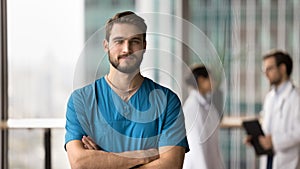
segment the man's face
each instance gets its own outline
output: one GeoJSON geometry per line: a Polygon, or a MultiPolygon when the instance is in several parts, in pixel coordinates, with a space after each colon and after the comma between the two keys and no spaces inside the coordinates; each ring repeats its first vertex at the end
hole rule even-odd
{"type": "Polygon", "coordinates": [[[268,78],[271,85],[275,85],[277,86],[281,83],[282,79],[282,74],[279,69],[280,68],[276,65],[276,61],[275,58],[271,57],[266,59],[265,59],[263,64],[264,68],[263,66],[263,71],[264,71],[267,77],[268,78]]]}
{"type": "Polygon", "coordinates": [[[132,73],[138,70],[142,61],[144,52],[146,48],[146,43],[143,38],[143,32],[136,26],[131,24],[121,23],[115,23],[112,28],[108,43],[105,39],[104,42],[104,49],[108,54],[111,65],[115,68],[121,72],[126,73],[132,73]]]}
{"type": "Polygon", "coordinates": [[[201,93],[201,91],[205,94],[211,92],[212,88],[212,84],[209,77],[208,78],[202,77],[204,76],[199,76],[197,79],[198,83],[197,81],[198,85],[198,89],[200,90],[201,93]]]}

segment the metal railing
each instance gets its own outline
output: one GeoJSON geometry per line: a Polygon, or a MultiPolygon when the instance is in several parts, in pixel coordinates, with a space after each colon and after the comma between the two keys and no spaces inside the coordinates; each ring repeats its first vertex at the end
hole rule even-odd
{"type": "MultiPolygon", "coordinates": [[[[9,119],[6,121],[1,121],[0,123],[0,127],[1,131],[6,131],[16,129],[40,129],[44,130],[44,141],[45,161],[44,163],[45,169],[51,169],[52,167],[51,154],[51,133],[52,129],[64,129],[66,120],[63,118],[49,118],[45,119],[39,118],[33,118],[31,119],[9,119]]],[[[241,128],[242,126],[242,121],[246,119],[252,118],[254,117],[232,117],[224,116],[220,124],[220,128],[224,129],[228,129],[241,128]]]]}
{"type": "MultiPolygon", "coordinates": [[[[0,127],[1,131],[7,131],[13,129],[43,129],[44,131],[44,141],[45,161],[44,163],[45,169],[51,169],[52,167],[51,154],[51,130],[54,129],[64,129],[65,125],[65,119],[44,119],[37,118],[33,119],[9,119],[5,121],[0,122],[0,127]]],[[[9,166],[5,167],[3,168],[9,168],[7,167],[9,166]]]]}

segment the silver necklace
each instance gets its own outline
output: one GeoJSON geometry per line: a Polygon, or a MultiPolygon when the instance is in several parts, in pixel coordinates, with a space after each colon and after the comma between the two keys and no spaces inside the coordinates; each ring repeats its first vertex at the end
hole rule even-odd
{"type": "Polygon", "coordinates": [[[119,91],[117,92],[120,93],[123,95],[127,95],[128,96],[129,95],[136,90],[139,86],[138,84],[136,87],[135,87],[131,89],[125,90],[120,89],[115,85],[112,83],[108,76],[109,75],[106,75],[106,79],[109,84],[114,88],[119,91]]]}

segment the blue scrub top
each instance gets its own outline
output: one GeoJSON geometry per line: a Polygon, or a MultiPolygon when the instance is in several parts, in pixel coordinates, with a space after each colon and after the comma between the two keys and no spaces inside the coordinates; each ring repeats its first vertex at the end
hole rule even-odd
{"type": "Polygon", "coordinates": [[[145,150],[151,148],[157,148],[163,146],[182,146],[186,148],[186,152],[189,151],[185,130],[184,119],[180,101],[176,94],[170,90],[158,84],[147,78],[145,78],[141,86],[136,93],[132,96],[128,102],[123,101],[110,87],[103,77],[91,84],[73,92],[68,102],[66,117],[66,125],[65,144],[72,140],[81,140],[84,135],[90,136],[102,150],[110,152],[120,152],[136,150],[145,150]]]}

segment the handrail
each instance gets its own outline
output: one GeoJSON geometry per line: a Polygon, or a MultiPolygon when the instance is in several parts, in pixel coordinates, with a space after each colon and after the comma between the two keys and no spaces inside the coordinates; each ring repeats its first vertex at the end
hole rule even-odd
{"type": "Polygon", "coordinates": [[[0,129],[50,129],[61,129],[65,127],[65,119],[63,118],[26,118],[24,119],[9,119],[6,121],[1,121],[0,124],[0,129]]]}
{"type": "MultiPolygon", "coordinates": [[[[63,129],[65,126],[65,118],[27,118],[23,119],[9,119],[6,121],[1,121],[0,124],[0,129],[50,129],[63,129]]],[[[220,124],[220,128],[241,128],[242,126],[242,121],[256,118],[258,117],[252,116],[224,116],[220,124]]]]}

